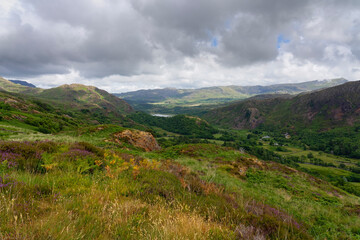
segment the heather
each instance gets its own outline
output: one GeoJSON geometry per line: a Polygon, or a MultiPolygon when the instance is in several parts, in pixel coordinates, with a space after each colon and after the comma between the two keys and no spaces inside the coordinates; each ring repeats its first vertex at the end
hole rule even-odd
{"type": "Polygon", "coordinates": [[[126,145],[100,147],[84,142],[67,143],[48,141],[25,142],[3,141],[0,145],[2,153],[0,180],[0,216],[2,220],[0,224],[1,238],[10,239],[198,239],[356,239],[360,226],[358,215],[359,199],[326,183],[293,169],[275,163],[263,162],[251,156],[230,148],[207,144],[180,145],[163,149],[157,152],[144,152],[126,145]]]}

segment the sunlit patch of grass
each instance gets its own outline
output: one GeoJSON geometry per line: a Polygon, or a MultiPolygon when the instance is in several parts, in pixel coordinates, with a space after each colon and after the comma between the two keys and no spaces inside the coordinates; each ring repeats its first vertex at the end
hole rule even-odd
{"type": "Polygon", "coordinates": [[[179,158],[177,161],[187,166],[195,172],[202,173],[200,178],[222,185],[228,190],[240,192],[243,199],[241,201],[246,203],[247,199],[255,199],[260,202],[280,207],[297,219],[301,219],[308,228],[309,226],[309,232],[314,236],[318,236],[329,239],[339,239],[349,236],[355,237],[360,226],[360,221],[353,215],[349,216],[342,211],[341,208],[348,205],[354,206],[359,205],[359,200],[356,196],[351,196],[336,188],[320,180],[315,180],[315,178],[309,177],[302,173],[294,173],[290,175],[274,171],[251,171],[247,174],[245,179],[234,176],[220,166],[215,164],[211,161],[201,160],[201,161],[190,158],[179,158]],[[322,224],[315,224],[321,218],[322,224]],[[312,182],[311,178],[318,182],[312,182]]]}
{"type": "Polygon", "coordinates": [[[233,232],[220,224],[206,220],[195,212],[186,210],[183,205],[175,205],[151,204],[135,198],[123,196],[121,191],[117,194],[112,186],[121,183],[115,179],[103,178],[103,176],[96,176],[92,177],[74,174],[63,176],[56,172],[46,175],[33,175],[26,173],[12,175],[20,181],[26,182],[25,188],[31,189],[36,186],[40,189],[48,189],[48,193],[33,193],[40,196],[31,199],[31,206],[22,207],[18,204],[23,200],[23,195],[27,190],[20,190],[11,194],[2,194],[0,212],[3,221],[0,225],[3,238],[14,237],[29,239],[43,239],[47,238],[64,239],[140,239],[207,239],[214,234],[228,238],[233,232]],[[31,216],[27,208],[34,208],[31,216]]]}
{"type": "Polygon", "coordinates": [[[36,141],[49,140],[59,142],[65,142],[72,143],[80,141],[80,139],[75,137],[73,137],[66,135],[54,135],[44,134],[37,132],[36,133],[26,134],[27,133],[15,135],[14,136],[10,136],[7,140],[18,141],[36,141]]]}

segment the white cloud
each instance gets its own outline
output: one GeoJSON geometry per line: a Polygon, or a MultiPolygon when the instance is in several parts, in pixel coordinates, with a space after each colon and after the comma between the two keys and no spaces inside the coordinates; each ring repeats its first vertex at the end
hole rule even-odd
{"type": "Polygon", "coordinates": [[[127,0],[123,1],[105,0],[61,0],[48,1],[44,0],[9,0],[0,2],[0,75],[10,78],[26,79],[40,87],[51,87],[67,83],[82,83],[96,86],[112,92],[121,92],[139,89],[168,87],[191,88],[219,85],[247,85],[305,81],[317,79],[343,77],[353,80],[360,78],[359,72],[360,46],[360,4],[353,0],[336,1],[258,0],[239,1],[235,0],[201,0],[197,1],[183,0],[172,2],[165,0],[127,0]],[[279,50],[277,40],[280,35],[290,41],[281,44],[279,50]]]}

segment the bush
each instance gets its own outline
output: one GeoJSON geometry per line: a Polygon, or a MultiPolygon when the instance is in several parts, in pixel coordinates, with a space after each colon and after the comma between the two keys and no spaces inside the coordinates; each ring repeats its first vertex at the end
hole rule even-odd
{"type": "Polygon", "coordinates": [[[98,157],[103,157],[104,155],[104,150],[100,148],[86,142],[77,142],[79,143],[74,143],[74,144],[70,146],[70,150],[73,149],[84,150],[89,152],[97,156],[98,157]]]}
{"type": "Polygon", "coordinates": [[[42,155],[44,151],[38,148],[36,142],[32,143],[28,142],[0,142],[0,148],[1,158],[5,160],[12,161],[16,163],[17,169],[30,171],[35,172],[43,172],[44,168],[41,166],[43,162],[42,161],[42,155]]]}

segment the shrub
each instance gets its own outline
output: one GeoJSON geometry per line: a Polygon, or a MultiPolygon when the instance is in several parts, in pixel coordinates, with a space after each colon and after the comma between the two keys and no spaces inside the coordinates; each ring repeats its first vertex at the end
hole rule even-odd
{"type": "Polygon", "coordinates": [[[94,158],[95,156],[94,154],[86,150],[78,149],[70,149],[69,151],[65,152],[60,155],[61,160],[66,160],[74,162],[81,159],[90,158],[94,158]]]}
{"type": "Polygon", "coordinates": [[[23,142],[17,142],[0,142],[0,149],[1,157],[9,161],[9,160],[15,162],[18,169],[22,170],[26,170],[36,172],[42,172],[45,170],[41,167],[42,163],[42,158],[43,150],[37,148],[37,143],[23,142]]]}
{"type": "Polygon", "coordinates": [[[70,150],[73,149],[83,150],[88,152],[92,153],[98,157],[103,157],[104,155],[104,150],[86,142],[77,142],[79,143],[74,143],[74,144],[70,146],[70,150]]]}
{"type": "Polygon", "coordinates": [[[36,144],[39,149],[45,152],[49,153],[53,153],[57,151],[58,149],[58,144],[54,142],[50,141],[38,141],[40,142],[36,142],[38,143],[36,144]]]}

